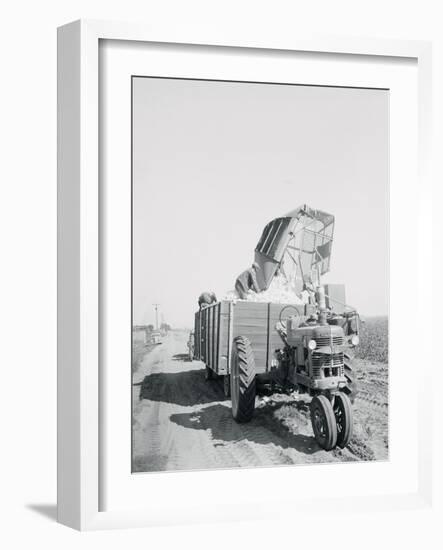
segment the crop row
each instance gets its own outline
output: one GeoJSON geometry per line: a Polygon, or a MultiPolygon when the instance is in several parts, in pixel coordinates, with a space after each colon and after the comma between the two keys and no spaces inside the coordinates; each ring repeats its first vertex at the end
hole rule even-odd
{"type": "Polygon", "coordinates": [[[388,317],[373,317],[363,319],[360,326],[360,345],[357,347],[356,356],[363,359],[387,363],[388,361],[388,317]]]}

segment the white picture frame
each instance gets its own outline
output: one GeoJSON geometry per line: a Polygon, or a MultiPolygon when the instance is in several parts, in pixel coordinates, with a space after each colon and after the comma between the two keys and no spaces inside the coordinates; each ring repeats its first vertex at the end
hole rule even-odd
{"type": "MultiPolygon", "coordinates": [[[[174,44],[176,48],[194,45],[196,49],[205,48],[205,57],[212,56],[208,48],[228,48],[231,56],[247,56],[249,52],[304,52],[312,56],[328,54],[362,65],[360,73],[348,76],[365,83],[364,72],[373,73],[366,82],[377,82],[379,87],[387,76],[370,67],[368,60],[386,58],[392,63],[406,59],[413,60],[417,68],[418,95],[414,97],[419,120],[415,130],[418,143],[418,179],[413,173],[421,231],[431,230],[432,185],[429,173],[431,102],[431,48],[430,43],[337,37],[306,36],[280,37],[276,32],[267,37],[255,37],[247,33],[240,38],[225,31],[218,36],[187,36],[185,31],[168,34],[142,25],[95,21],[78,21],[59,28],[58,35],[58,308],[58,521],[80,530],[233,519],[258,519],[269,515],[266,495],[250,493],[253,506],[247,513],[240,505],[229,510],[220,501],[216,506],[217,513],[203,502],[185,505],[179,494],[188,495],[197,474],[206,486],[209,478],[214,487],[238,483],[239,476],[256,487],[257,472],[245,470],[215,473],[205,472],[150,476],[143,480],[133,475],[130,486],[142,484],[151,488],[151,503],[141,507],[131,490],[122,489],[121,504],[117,492],[110,509],[104,509],[102,485],[118,478],[118,472],[108,480],[102,454],[110,451],[104,438],[103,418],[106,414],[104,391],[114,391],[111,387],[103,388],[100,342],[102,315],[101,302],[106,299],[106,292],[100,288],[102,230],[99,214],[102,208],[99,171],[100,143],[99,112],[100,41],[124,41],[128,44],[174,44]],[[169,497],[168,501],[162,499],[162,486],[169,497]],[[171,505],[171,492],[176,490],[175,503],[171,505]]],[[[274,496],[276,501],[283,499],[289,505],[325,514],[334,499],[339,500],[341,510],[351,509],[358,503],[362,509],[369,510],[429,506],[431,499],[431,435],[430,431],[431,403],[426,396],[425,387],[418,384],[415,422],[422,427],[414,434],[418,460],[409,466],[414,469],[413,488],[393,490],[383,495],[370,493],[355,495],[348,491],[330,496],[331,487],[324,486],[328,465],[319,476],[319,487],[309,499],[305,495],[298,499],[292,493],[274,496]]],[[[422,282],[431,262],[431,250],[429,245],[413,249],[418,266],[416,276],[422,282]]],[[[418,308],[428,300],[433,290],[427,285],[419,285],[415,299],[418,308]]],[[[288,469],[273,469],[272,473],[260,471],[261,476],[288,477],[288,469]]],[[[331,85],[331,76],[325,72],[321,83],[331,85]]],[[[424,368],[428,382],[431,375],[429,361],[424,368]]],[[[357,471],[354,476],[367,475],[357,471]]]]}

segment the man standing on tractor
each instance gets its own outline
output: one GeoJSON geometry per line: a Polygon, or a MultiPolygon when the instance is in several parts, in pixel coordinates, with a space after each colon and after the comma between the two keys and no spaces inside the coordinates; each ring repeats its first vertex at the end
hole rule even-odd
{"type": "Polygon", "coordinates": [[[246,299],[248,294],[248,290],[252,290],[257,293],[261,290],[258,284],[257,279],[257,271],[260,267],[258,263],[254,262],[251,267],[240,274],[236,279],[235,288],[241,300],[242,299],[246,299]]]}

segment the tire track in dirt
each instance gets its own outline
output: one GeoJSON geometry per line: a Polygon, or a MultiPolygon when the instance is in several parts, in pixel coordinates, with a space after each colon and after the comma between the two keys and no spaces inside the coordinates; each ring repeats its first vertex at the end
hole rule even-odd
{"type": "Polygon", "coordinates": [[[359,394],[356,397],[356,401],[364,401],[368,406],[383,410],[387,410],[388,408],[388,403],[383,402],[378,400],[371,397],[369,393],[364,390],[359,390],[359,394]]]}
{"type": "Polygon", "coordinates": [[[270,464],[280,463],[279,458],[280,454],[277,448],[273,445],[269,443],[269,434],[253,421],[249,424],[238,425],[233,421],[229,404],[226,402],[217,402],[219,416],[216,424],[204,408],[199,411],[203,417],[202,425],[209,435],[211,444],[216,448],[223,450],[223,454],[227,458],[227,462],[222,463],[222,467],[229,467],[244,466],[251,467],[266,466],[270,464]]]}
{"type": "MultiPolygon", "coordinates": [[[[378,459],[383,456],[385,442],[379,436],[375,453],[370,447],[368,433],[363,429],[357,428],[348,448],[327,452],[320,448],[313,437],[308,402],[293,396],[277,395],[270,398],[257,398],[255,415],[250,423],[238,424],[231,418],[230,401],[225,398],[220,380],[205,381],[203,363],[187,361],[185,357],[187,333],[172,332],[161,346],[146,354],[134,369],[133,404],[134,427],[133,442],[133,471],[162,471],[249,467],[378,459]]],[[[366,426],[369,416],[376,419],[372,427],[383,426],[387,415],[387,404],[371,399],[369,391],[363,386],[360,398],[356,400],[355,412],[356,424],[366,426]]]]}

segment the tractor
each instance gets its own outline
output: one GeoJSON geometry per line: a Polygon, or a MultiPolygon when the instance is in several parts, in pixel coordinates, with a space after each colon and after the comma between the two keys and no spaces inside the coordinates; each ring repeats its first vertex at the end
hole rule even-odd
{"type": "Polygon", "coordinates": [[[346,304],[344,286],[337,284],[323,284],[321,278],[329,269],[335,222],[333,215],[304,205],[284,216],[273,220],[266,226],[256,247],[254,260],[260,293],[268,290],[275,276],[283,277],[294,293],[293,303],[257,302],[245,300],[220,301],[203,307],[195,314],[194,341],[194,356],[206,363],[207,379],[223,377],[225,393],[231,397],[233,418],[238,422],[249,422],[253,417],[257,392],[270,391],[296,392],[310,396],[310,414],[315,439],[322,448],[329,451],[337,447],[347,447],[352,435],[353,421],[352,405],[358,391],[353,370],[353,354],[359,343],[360,320],[357,311],[346,304]]]}

